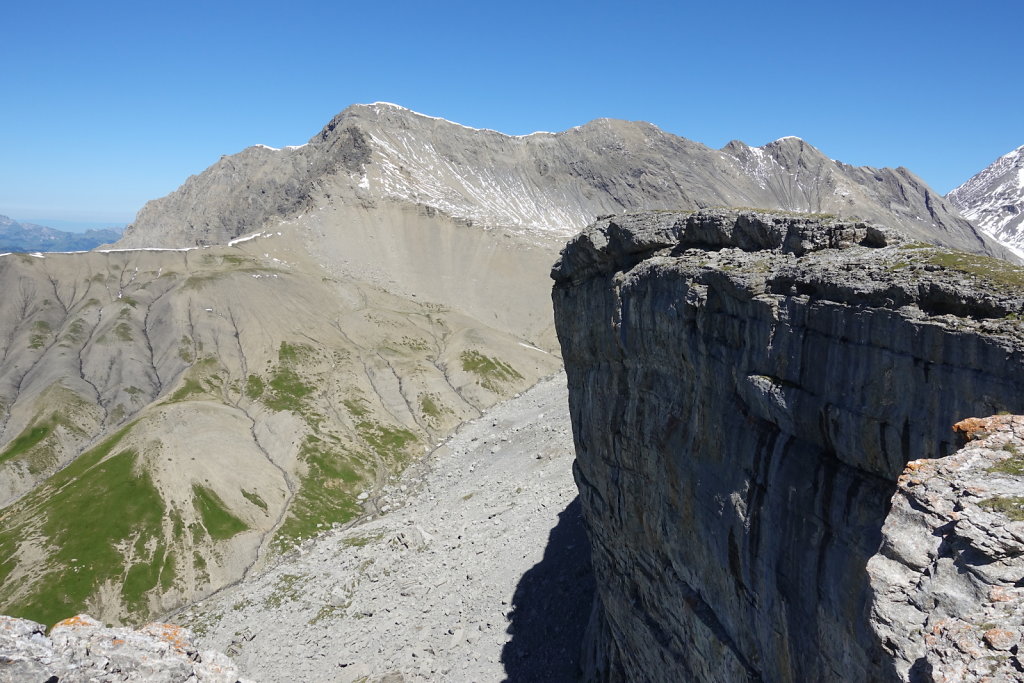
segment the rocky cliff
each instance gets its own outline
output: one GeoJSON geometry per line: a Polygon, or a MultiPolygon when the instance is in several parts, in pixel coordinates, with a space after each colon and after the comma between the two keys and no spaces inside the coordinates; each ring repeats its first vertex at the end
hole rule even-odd
{"type": "MultiPolygon", "coordinates": [[[[802,216],[714,212],[693,214],[645,213],[601,220],[570,242],[553,270],[556,324],[568,376],[577,461],[575,473],[592,542],[598,590],[589,639],[590,676],[612,680],[640,677],[665,680],[889,680],[929,669],[920,641],[932,606],[949,604],[928,591],[886,624],[880,615],[894,613],[880,598],[936,555],[953,558],[977,593],[999,587],[1019,607],[1021,596],[981,568],[1008,554],[989,543],[974,552],[937,551],[927,523],[889,541],[918,550],[882,553],[907,560],[887,578],[867,568],[879,549],[897,481],[911,461],[951,455],[958,442],[950,426],[965,417],[1024,410],[1024,335],[1017,320],[1024,304],[1024,273],[1004,262],[914,243],[888,228],[802,216]]],[[[987,519],[1017,539],[1024,530],[1012,507],[987,519]]],[[[1011,477],[997,496],[1023,492],[1020,479],[1011,477]]]]}

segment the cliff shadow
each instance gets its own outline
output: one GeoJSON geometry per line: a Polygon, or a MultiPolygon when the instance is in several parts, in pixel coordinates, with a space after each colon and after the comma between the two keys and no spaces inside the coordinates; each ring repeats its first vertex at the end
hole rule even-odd
{"type": "Polygon", "coordinates": [[[591,564],[590,543],[584,525],[578,495],[559,515],[559,522],[551,531],[542,559],[522,576],[514,593],[508,631],[512,636],[503,649],[501,658],[509,683],[543,681],[572,681],[580,679],[580,657],[584,634],[589,620],[595,587],[591,564]]]}

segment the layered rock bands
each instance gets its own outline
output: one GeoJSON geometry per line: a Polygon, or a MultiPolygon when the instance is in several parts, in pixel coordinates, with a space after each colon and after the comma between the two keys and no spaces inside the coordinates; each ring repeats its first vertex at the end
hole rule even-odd
{"type": "Polygon", "coordinates": [[[913,242],[886,228],[817,216],[727,212],[656,212],[601,219],[569,243],[553,270],[556,325],[567,370],[577,458],[575,473],[592,542],[598,592],[588,639],[588,676],[597,679],[744,681],[925,680],[958,671],[1008,678],[1017,676],[1024,546],[1024,485],[1015,471],[1012,428],[995,441],[957,453],[964,440],[951,426],[965,417],[1024,411],[1024,331],[1017,320],[1024,304],[1024,274],[1004,262],[913,242]],[[947,463],[965,457],[973,467],[927,468],[922,462],[947,463]]]}

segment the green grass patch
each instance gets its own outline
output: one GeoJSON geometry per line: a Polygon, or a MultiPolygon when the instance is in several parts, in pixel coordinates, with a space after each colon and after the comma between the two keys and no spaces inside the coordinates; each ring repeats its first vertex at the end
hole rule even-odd
{"type": "Polygon", "coordinates": [[[244,498],[265,512],[268,511],[268,504],[256,493],[247,491],[243,489],[241,492],[244,498]]]}
{"type": "Polygon", "coordinates": [[[198,570],[205,570],[207,567],[207,563],[204,557],[197,551],[193,553],[193,566],[198,570]]]}
{"type": "Polygon", "coordinates": [[[1024,290],[1024,268],[1009,263],[998,258],[950,250],[937,249],[924,258],[925,263],[936,265],[980,278],[997,288],[1008,289],[1017,292],[1024,290]]]}
{"type": "Polygon", "coordinates": [[[278,356],[281,363],[285,364],[289,364],[306,360],[312,351],[310,347],[300,344],[292,344],[282,341],[279,348],[278,356]]]}
{"type": "MultiPolygon", "coordinates": [[[[146,593],[156,587],[161,579],[161,573],[165,565],[166,554],[164,546],[159,543],[152,557],[131,565],[126,574],[122,586],[122,594],[130,609],[136,613],[142,613],[147,611],[147,605],[145,599],[146,593]]],[[[146,552],[141,537],[136,544],[136,551],[142,553],[146,552]]],[[[173,564],[171,569],[173,573],[173,564]]]]}
{"type": "Polygon", "coordinates": [[[290,574],[285,574],[279,577],[272,592],[265,601],[265,605],[271,608],[275,608],[279,607],[286,602],[293,602],[298,600],[302,593],[302,577],[290,574]]]}
{"type": "Polygon", "coordinates": [[[170,551],[165,554],[163,566],[159,578],[161,589],[165,592],[169,590],[173,587],[176,574],[176,556],[174,551],[170,551]]]}
{"type": "Polygon", "coordinates": [[[988,468],[989,472],[1001,473],[1019,476],[1024,476],[1024,454],[1021,453],[1016,445],[1011,443],[1004,446],[1004,450],[1010,453],[1011,457],[1004,459],[988,468]]]}
{"type": "Polygon", "coordinates": [[[171,395],[170,402],[177,402],[185,400],[197,395],[204,395],[207,393],[199,380],[192,378],[187,378],[181,388],[180,388],[171,395]]]}
{"type": "Polygon", "coordinates": [[[349,412],[349,413],[355,417],[363,417],[369,413],[368,405],[366,400],[362,398],[357,398],[355,399],[344,399],[343,404],[349,412]]]}
{"type": "Polygon", "coordinates": [[[133,341],[133,338],[131,326],[127,322],[121,321],[114,327],[113,331],[118,340],[125,342],[129,342],[133,341]]]}
{"type": "Polygon", "coordinates": [[[197,396],[204,397],[216,397],[224,386],[224,380],[219,372],[221,368],[218,361],[215,357],[207,356],[196,360],[186,372],[181,387],[170,396],[168,401],[172,403],[190,399],[197,396]]]}
{"type": "Polygon", "coordinates": [[[358,435],[386,462],[403,462],[406,458],[405,450],[408,445],[418,440],[415,434],[407,429],[394,427],[373,421],[359,421],[356,426],[358,435]]]}
{"type": "Polygon", "coordinates": [[[247,378],[245,388],[245,395],[249,398],[253,400],[260,398],[263,394],[265,389],[265,385],[262,379],[258,375],[250,374],[247,378]]]}
{"type": "Polygon", "coordinates": [[[425,415],[435,418],[439,418],[441,415],[441,409],[433,399],[431,395],[425,394],[420,396],[419,400],[420,404],[421,412],[425,415]]]}
{"type": "Polygon", "coordinates": [[[308,621],[309,625],[315,625],[322,622],[343,617],[348,605],[341,606],[331,605],[323,605],[318,611],[316,615],[308,621]]]}
{"type": "Polygon", "coordinates": [[[298,539],[310,537],[336,523],[343,524],[355,518],[362,511],[356,499],[357,492],[363,479],[361,473],[356,469],[358,458],[344,450],[331,448],[315,437],[307,437],[299,456],[306,466],[306,472],[300,482],[299,488],[289,508],[287,518],[275,536],[275,543],[283,550],[298,539]]]}
{"type": "Polygon", "coordinates": [[[69,324],[62,338],[62,343],[82,344],[85,340],[85,323],[81,318],[77,318],[69,324]]]}
{"type": "Polygon", "coordinates": [[[137,467],[138,455],[131,449],[109,456],[129,429],[129,425],[81,456],[41,487],[5,512],[0,534],[0,547],[7,558],[13,542],[23,533],[43,533],[51,550],[46,561],[36,568],[42,573],[25,596],[3,604],[3,612],[50,624],[87,609],[87,603],[101,584],[109,580],[117,584],[124,578],[123,596],[129,607],[145,609],[145,593],[156,586],[161,570],[168,567],[167,555],[160,547],[125,572],[124,557],[118,546],[130,543],[139,551],[144,551],[146,539],[160,536],[165,505],[148,472],[137,467]]]}
{"type": "Polygon", "coordinates": [[[82,429],[71,419],[86,408],[86,402],[72,392],[57,385],[49,388],[37,402],[54,411],[46,417],[40,414],[16,437],[12,440],[0,454],[0,463],[12,461],[20,461],[26,464],[30,473],[40,474],[57,465],[59,456],[59,441],[55,435],[57,428],[62,427],[65,433],[81,437],[85,435],[82,429]]]}
{"type": "Polygon", "coordinates": [[[12,441],[0,455],[0,463],[15,459],[27,453],[38,445],[52,433],[56,425],[56,420],[52,418],[43,423],[28,427],[12,441]]]}
{"type": "Polygon", "coordinates": [[[183,335],[179,342],[178,354],[182,361],[191,364],[195,359],[195,355],[192,340],[183,335]]]}
{"type": "Polygon", "coordinates": [[[274,411],[289,411],[301,413],[307,408],[305,400],[315,390],[312,386],[305,383],[298,373],[290,367],[279,367],[272,374],[269,381],[269,391],[262,395],[263,402],[274,411]]]}
{"type": "Polygon", "coordinates": [[[1024,498],[1020,497],[999,497],[997,496],[983,500],[978,503],[979,506],[990,510],[1002,513],[1012,520],[1017,521],[1024,521],[1024,498]]]}
{"type": "Polygon", "coordinates": [[[243,521],[231,513],[217,494],[211,489],[198,484],[192,484],[193,503],[201,518],[203,525],[210,537],[216,540],[224,540],[249,529],[243,521]]]}
{"type": "Polygon", "coordinates": [[[47,321],[38,320],[32,324],[29,342],[29,348],[33,350],[43,348],[46,344],[52,332],[51,326],[47,321]]]}
{"type": "Polygon", "coordinates": [[[172,537],[177,542],[183,541],[185,537],[185,526],[183,518],[180,512],[176,509],[171,509],[169,514],[172,524],[172,537]]]}
{"type": "Polygon", "coordinates": [[[463,370],[477,375],[480,385],[495,393],[499,393],[502,385],[517,380],[522,380],[523,376],[510,365],[499,359],[487,356],[475,350],[465,350],[459,355],[463,370]]]}
{"type": "Polygon", "coordinates": [[[351,536],[343,539],[343,544],[347,547],[363,547],[382,538],[384,534],[381,532],[376,534],[351,536]]]}

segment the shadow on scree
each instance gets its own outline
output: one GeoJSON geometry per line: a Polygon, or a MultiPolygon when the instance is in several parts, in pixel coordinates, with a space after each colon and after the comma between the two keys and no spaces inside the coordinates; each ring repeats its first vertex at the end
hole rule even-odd
{"type": "Polygon", "coordinates": [[[501,658],[509,683],[573,681],[580,679],[579,663],[583,637],[590,614],[595,589],[590,557],[590,544],[584,526],[578,496],[559,515],[559,522],[552,530],[542,559],[523,575],[514,593],[508,631],[512,636],[503,649],[501,658]]]}

